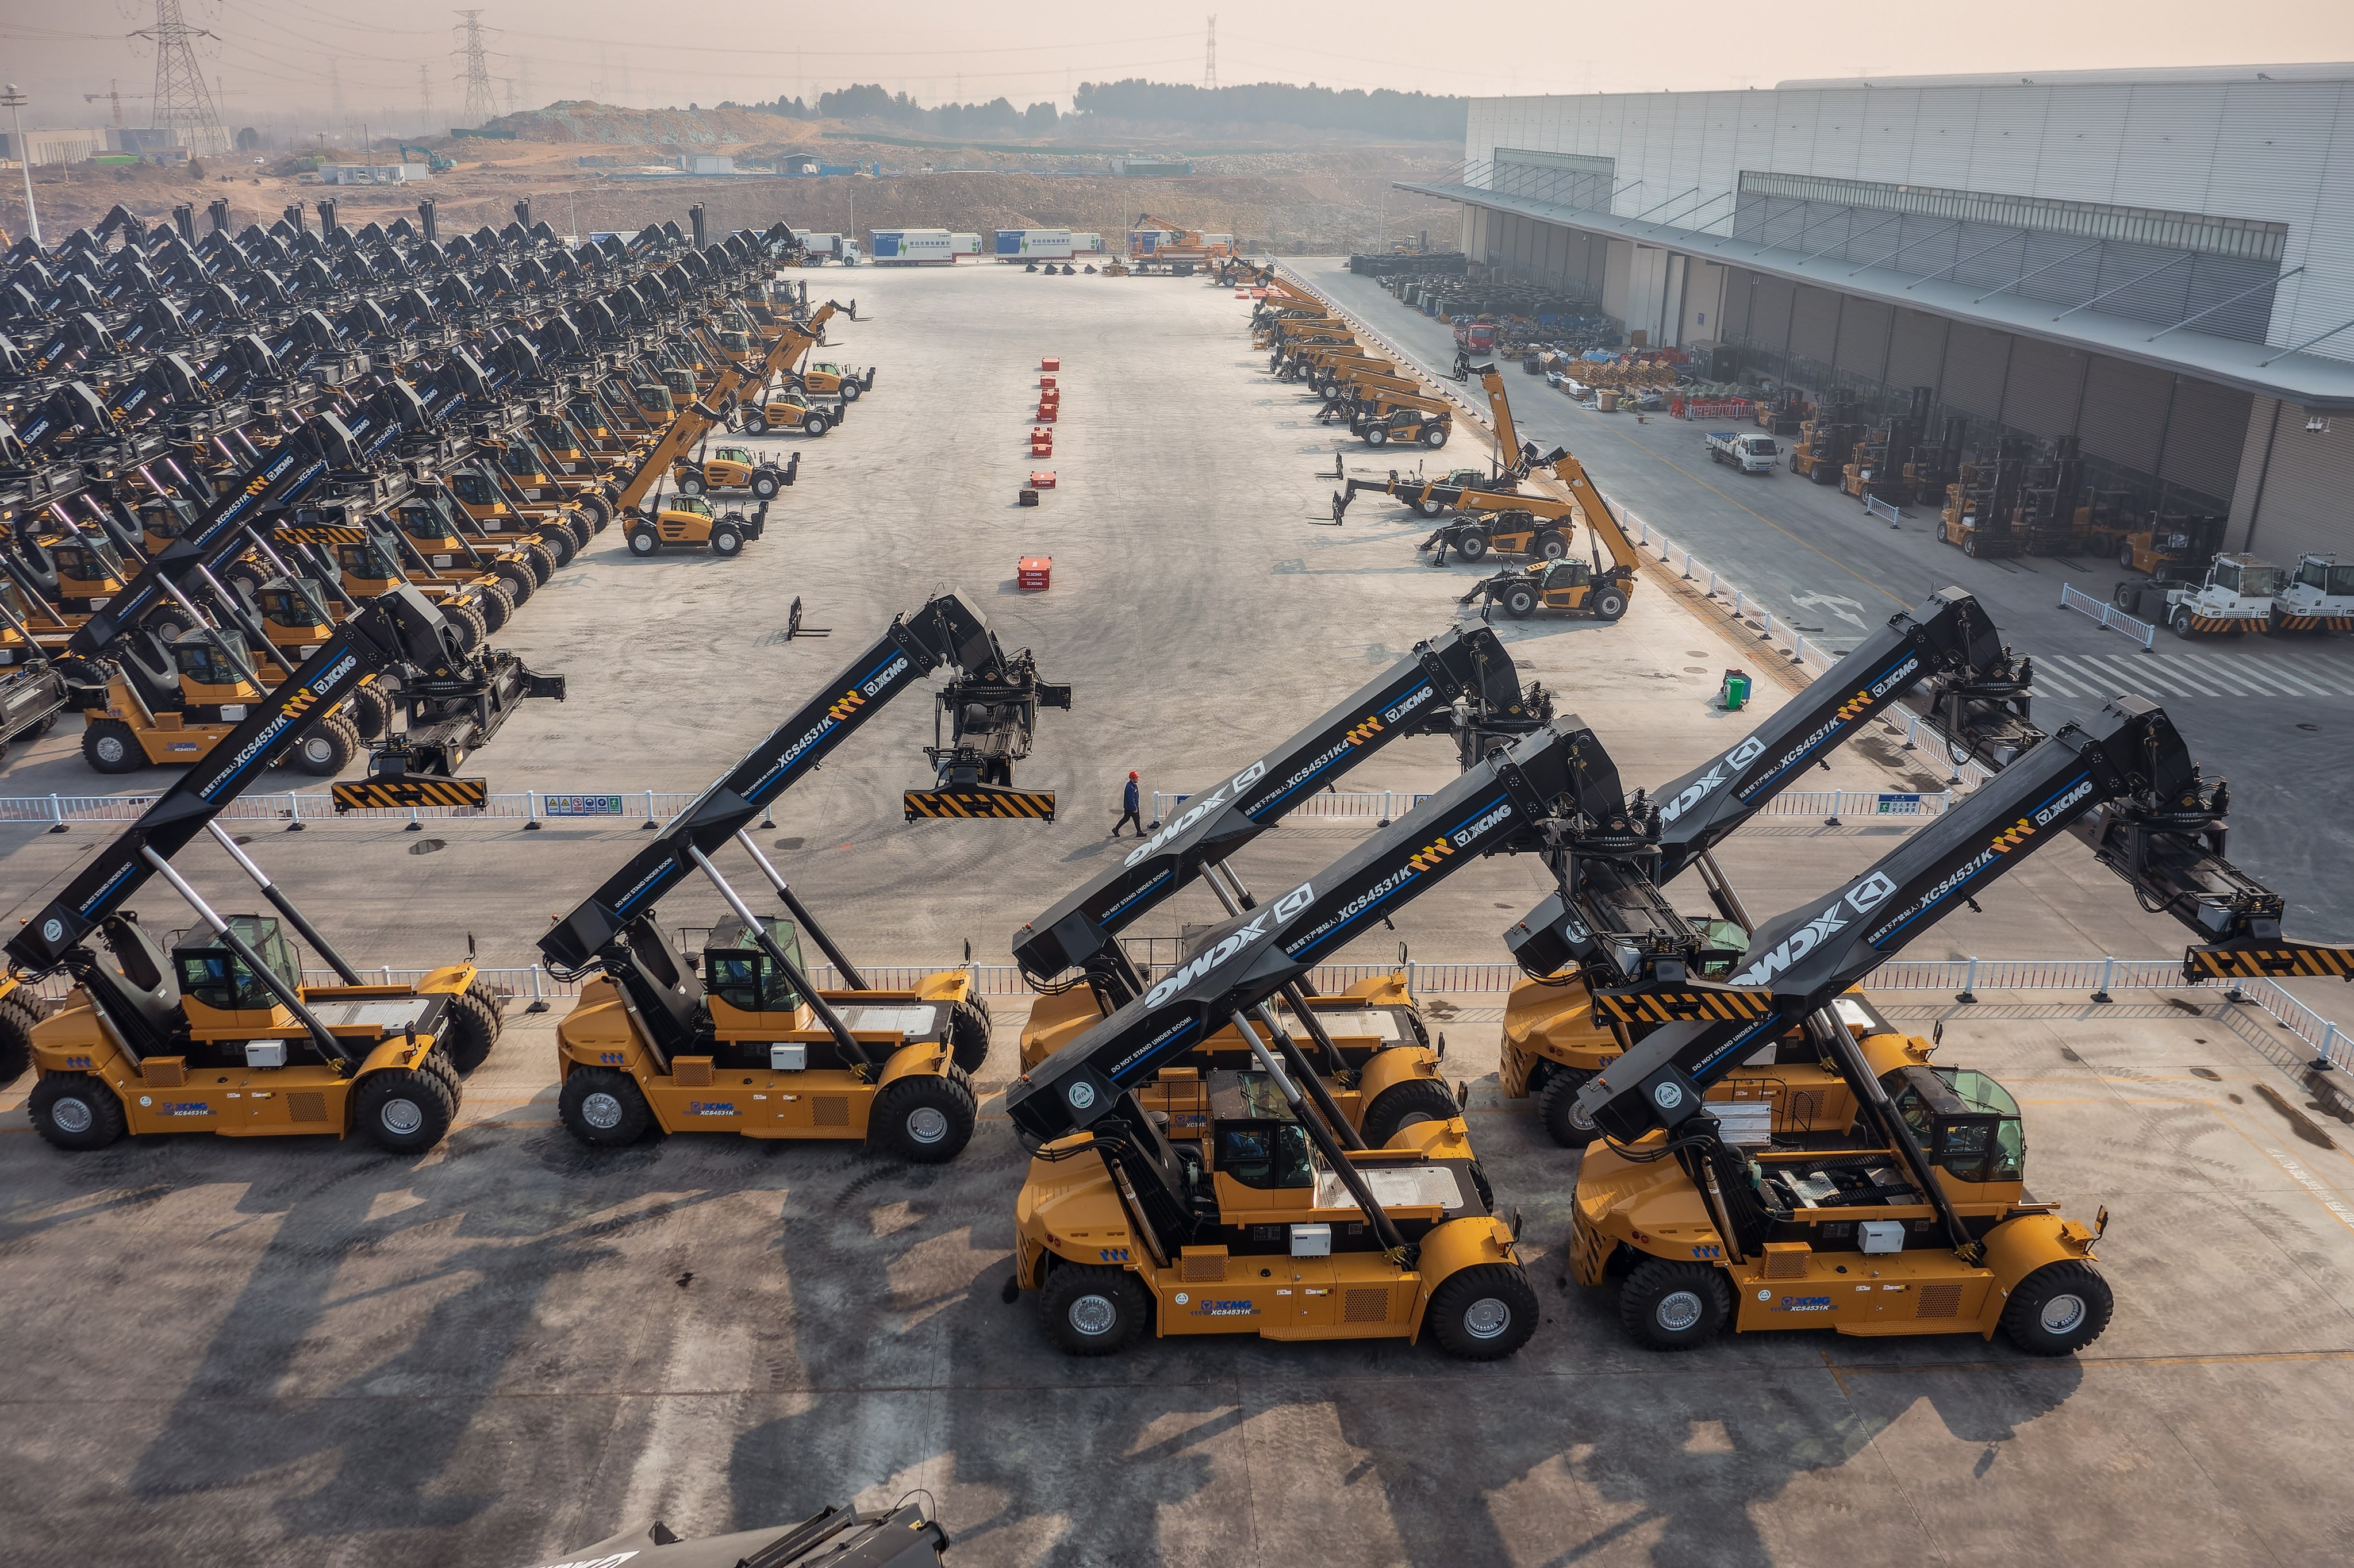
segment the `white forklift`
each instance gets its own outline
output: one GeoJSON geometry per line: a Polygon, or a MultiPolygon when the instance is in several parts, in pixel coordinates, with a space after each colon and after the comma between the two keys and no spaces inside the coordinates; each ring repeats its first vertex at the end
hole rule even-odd
{"type": "Polygon", "coordinates": [[[2294,578],[2283,588],[2274,599],[2270,629],[2274,633],[2354,632],[2354,565],[2339,565],[2333,555],[2301,554],[2294,578]]]}

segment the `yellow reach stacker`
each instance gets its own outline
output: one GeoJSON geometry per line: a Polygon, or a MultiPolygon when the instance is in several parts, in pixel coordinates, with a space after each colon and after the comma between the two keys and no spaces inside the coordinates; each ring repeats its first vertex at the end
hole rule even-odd
{"type": "Polygon", "coordinates": [[[907,792],[907,814],[1052,820],[1052,794],[1012,788],[1011,762],[1025,755],[1041,706],[1069,707],[1070,689],[1040,682],[1029,651],[1009,656],[964,598],[949,592],[898,620],[539,941],[560,977],[591,977],[557,1033],[563,1079],[557,1106],[566,1128],[589,1145],[623,1146],[648,1132],[720,1131],[758,1138],[860,1140],[898,1159],[928,1164],[952,1159],[971,1137],[976,1102],[969,1075],[989,1049],[989,1017],[966,969],[940,971],[897,990],[872,988],[748,833],[773,802],[886,704],[945,665],[958,672],[939,698],[960,715],[957,746],[929,748],[940,777],[936,790],[907,792]],[[684,961],[653,918],[660,899],[698,871],[719,893],[735,918],[714,930],[696,962],[684,961]],[[732,839],[740,843],[784,904],[785,917],[756,915],[713,862],[732,839]],[[800,940],[813,939],[849,985],[822,991],[810,981],[800,940]],[[920,809],[953,800],[954,812],[920,809]]]}

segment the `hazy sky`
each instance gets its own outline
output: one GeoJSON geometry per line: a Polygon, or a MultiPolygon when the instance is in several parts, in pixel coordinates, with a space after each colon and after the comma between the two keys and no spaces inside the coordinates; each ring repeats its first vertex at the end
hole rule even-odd
{"type": "MultiPolygon", "coordinates": [[[[2354,5],[2342,0],[1981,0],[1962,5],[1831,0],[1772,6],[1695,0],[1674,5],[1596,6],[1521,0],[1340,0],[1268,5],[1262,1],[1219,16],[1216,58],[1220,81],[1283,80],[1473,94],[1733,88],[1834,75],[2354,59],[2354,5]]],[[[483,0],[482,15],[502,109],[510,85],[525,103],[590,95],[642,107],[803,95],[852,81],[877,81],[925,100],[1068,101],[1073,83],[1133,75],[1200,82],[1209,13],[1036,0],[993,7],[956,0],[809,6],[748,0],[483,0]]],[[[342,120],[383,131],[423,126],[429,86],[435,126],[449,124],[464,96],[451,9],[331,0],[181,0],[186,20],[219,36],[198,46],[228,123],[328,124],[339,80],[342,120]]],[[[122,35],[154,23],[156,0],[0,0],[0,72],[33,94],[27,125],[102,124],[111,108],[80,98],[119,85],[126,124],[145,124],[154,64],[152,45],[122,35]]]]}

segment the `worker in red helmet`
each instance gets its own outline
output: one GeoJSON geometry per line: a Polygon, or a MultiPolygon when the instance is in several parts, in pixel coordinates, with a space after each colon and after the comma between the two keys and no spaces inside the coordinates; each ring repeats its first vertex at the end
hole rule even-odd
{"type": "Polygon", "coordinates": [[[1123,798],[1123,814],[1116,824],[1111,837],[1119,838],[1121,828],[1134,823],[1138,838],[1145,836],[1140,810],[1140,774],[1132,769],[1128,775],[1123,798]]]}

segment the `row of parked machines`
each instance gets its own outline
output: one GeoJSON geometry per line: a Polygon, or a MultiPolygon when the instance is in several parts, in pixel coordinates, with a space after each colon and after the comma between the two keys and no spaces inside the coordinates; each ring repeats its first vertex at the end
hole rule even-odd
{"type": "MultiPolygon", "coordinates": [[[[2031,677],[1968,594],[1948,588],[1900,615],[1737,744],[1681,778],[1628,790],[1597,733],[1530,686],[1485,626],[1449,630],[1221,782],[1013,934],[1013,956],[1037,991],[1004,1106],[1032,1160],[1017,1193],[1011,1298],[1034,1294],[1047,1334],[1074,1354],[1109,1353],[1149,1335],[1246,1332],[1277,1339],[1420,1338],[1471,1359],[1512,1354],[1538,1327],[1517,1212],[1492,1187],[1404,974],[1320,992],[1316,971],[1439,881],[1497,853],[1532,855],[1554,885],[1502,938],[1526,975],[1508,1004],[1500,1086],[1563,1145],[1582,1149],[1569,1256],[1583,1284],[1616,1287],[1621,1320],[1643,1344],[1683,1349],[1725,1329],[1830,1328],[1855,1334],[2002,1332],[2033,1353],[2069,1353],[2102,1331],[2111,1297],[2092,1260],[2103,1227],[2027,1195],[2020,1110],[1999,1082],[1889,1023],[1857,982],[2045,844],[2070,834],[2196,934],[2188,977],[2349,973],[2349,951],[2283,938],[2280,900],[2223,857],[2228,806],[2158,708],[2127,696],[2047,737],[2031,723],[2031,677]],[[1998,771],[1989,784],[1827,893],[1757,917],[1716,867],[1713,848],[1823,758],[1902,702],[1998,771]],[[1448,737],[1462,771],[1320,873],[1256,891],[1244,880],[1250,842],[1395,738],[1448,737]],[[1187,888],[1227,912],[1168,965],[1140,966],[1121,934],[1187,888]],[[1709,907],[1683,912],[1662,887],[1691,873],[1709,907]]],[[[991,1020],[967,967],[875,987],[746,831],[885,703],[933,673],[973,801],[1004,800],[1040,712],[1071,701],[950,593],[898,620],[540,938],[545,961],[580,988],[557,1033],[560,1117],[574,1138],[607,1149],[661,1131],[865,1142],[908,1164],[952,1160],[970,1139],[991,1020]],[[715,890],[728,915],[692,948],[657,917],[664,896],[694,880],[715,890]],[[812,945],[840,983],[813,982],[812,945]]],[[[412,1152],[441,1138],[507,1002],[465,959],[407,985],[370,985],[239,849],[272,916],[220,915],[171,863],[236,792],[235,763],[192,772],[11,938],[5,1016],[39,1074],[29,1102],[40,1135],[64,1150],[97,1149],[129,1131],[348,1135],[412,1152]],[[160,942],[127,906],[153,876],[196,911],[193,936],[160,942]],[[60,1004],[27,1005],[31,987],[61,971],[71,982],[60,1004]],[[344,983],[309,984],[297,948],[307,944],[344,983]]]]}

